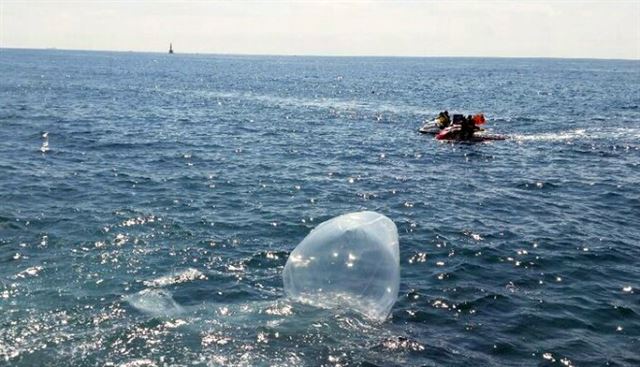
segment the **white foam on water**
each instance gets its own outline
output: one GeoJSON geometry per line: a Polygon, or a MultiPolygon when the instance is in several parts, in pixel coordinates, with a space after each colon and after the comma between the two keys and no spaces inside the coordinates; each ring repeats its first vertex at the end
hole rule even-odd
{"type": "Polygon", "coordinates": [[[44,268],[41,266],[34,266],[26,269],[16,274],[13,278],[15,279],[19,278],[36,277],[40,274],[38,273],[44,268]]]}
{"type": "Polygon", "coordinates": [[[536,134],[520,134],[510,136],[517,141],[567,141],[578,140],[583,141],[613,139],[640,139],[640,128],[612,128],[606,129],[602,128],[594,129],[585,129],[583,128],[546,133],[536,134]]]}
{"type": "Polygon", "coordinates": [[[153,361],[149,359],[138,359],[120,364],[119,367],[154,367],[158,365],[153,361]]]}
{"type": "Polygon", "coordinates": [[[125,300],[132,306],[142,312],[156,316],[173,316],[183,312],[183,308],[178,304],[174,300],[171,292],[163,289],[155,289],[145,289],[137,293],[124,297],[125,300]]]}
{"type": "Polygon", "coordinates": [[[164,276],[151,280],[142,282],[144,285],[150,287],[161,287],[176,284],[187,282],[195,280],[205,280],[209,278],[198,270],[193,268],[189,268],[181,272],[168,275],[164,276]]]}
{"type": "Polygon", "coordinates": [[[50,150],[49,145],[48,136],[48,132],[45,132],[41,135],[42,139],[42,144],[40,148],[41,153],[45,153],[50,150]]]}

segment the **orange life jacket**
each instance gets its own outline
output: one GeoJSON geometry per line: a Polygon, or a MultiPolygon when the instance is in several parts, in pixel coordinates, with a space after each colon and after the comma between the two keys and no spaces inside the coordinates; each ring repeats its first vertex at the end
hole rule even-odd
{"type": "Polygon", "coordinates": [[[477,114],[473,116],[473,120],[475,125],[480,125],[485,123],[486,122],[485,118],[483,114],[477,114]]]}

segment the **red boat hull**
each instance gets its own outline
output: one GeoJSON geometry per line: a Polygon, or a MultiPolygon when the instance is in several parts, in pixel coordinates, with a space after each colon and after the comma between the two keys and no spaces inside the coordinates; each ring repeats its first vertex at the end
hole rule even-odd
{"type": "Polygon", "coordinates": [[[474,135],[470,138],[466,139],[462,139],[460,136],[460,129],[457,125],[450,127],[446,128],[436,135],[436,139],[439,140],[457,141],[478,142],[487,141],[504,140],[508,137],[501,135],[484,135],[486,134],[478,135],[474,135]]]}

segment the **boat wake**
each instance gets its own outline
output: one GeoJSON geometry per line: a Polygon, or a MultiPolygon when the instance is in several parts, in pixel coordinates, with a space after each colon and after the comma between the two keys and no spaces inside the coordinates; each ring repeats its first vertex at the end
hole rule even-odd
{"type": "Polygon", "coordinates": [[[606,129],[602,128],[596,129],[586,129],[584,128],[554,132],[535,134],[517,134],[509,136],[514,140],[520,142],[531,141],[542,141],[559,142],[580,141],[603,140],[635,140],[640,138],[640,128],[624,128],[614,128],[606,129]]]}
{"type": "Polygon", "coordinates": [[[300,108],[310,108],[323,109],[347,112],[352,112],[356,111],[368,113],[389,113],[401,115],[424,115],[429,116],[437,114],[440,111],[432,110],[419,106],[404,104],[399,105],[396,101],[366,101],[354,99],[344,99],[328,97],[309,98],[299,97],[290,97],[267,94],[260,94],[248,92],[199,91],[191,91],[195,94],[201,94],[205,97],[209,98],[234,100],[254,102],[268,106],[272,106],[297,109],[300,108]]]}

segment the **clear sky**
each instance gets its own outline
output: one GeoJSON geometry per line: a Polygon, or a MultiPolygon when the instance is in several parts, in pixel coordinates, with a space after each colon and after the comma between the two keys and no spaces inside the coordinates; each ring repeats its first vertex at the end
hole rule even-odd
{"type": "Polygon", "coordinates": [[[91,1],[0,0],[0,47],[151,51],[166,52],[171,41],[176,52],[208,53],[309,55],[462,56],[619,58],[640,60],[640,0],[575,1],[569,0],[405,1],[198,1],[194,0],[174,1],[91,1]]]}

